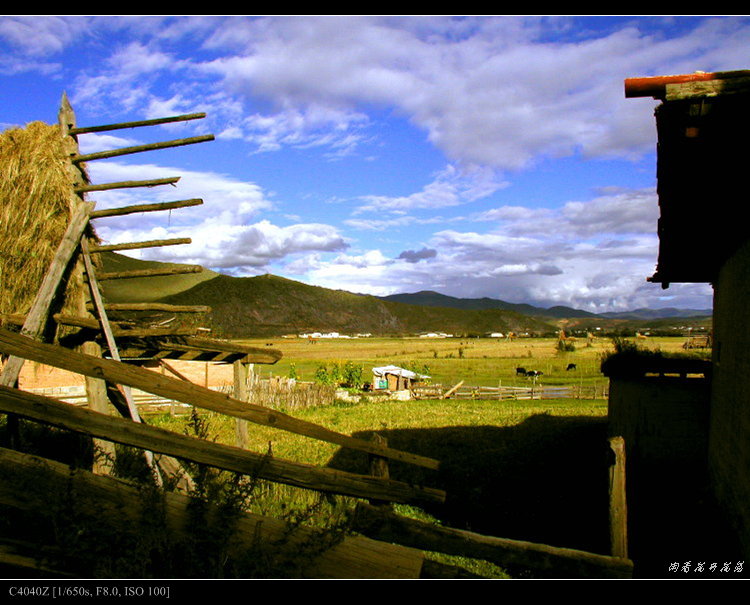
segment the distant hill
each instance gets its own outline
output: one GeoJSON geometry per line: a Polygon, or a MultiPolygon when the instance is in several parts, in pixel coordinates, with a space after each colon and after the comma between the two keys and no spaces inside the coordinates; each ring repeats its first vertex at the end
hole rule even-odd
{"type": "Polygon", "coordinates": [[[461,335],[482,335],[492,332],[526,332],[545,333],[555,329],[546,322],[511,311],[499,309],[462,309],[411,305],[371,296],[313,286],[271,275],[243,278],[218,275],[187,290],[161,299],[164,303],[204,305],[212,306],[211,325],[219,334],[235,337],[268,336],[333,331],[345,334],[370,333],[374,335],[393,335],[416,334],[437,331],[461,335]]]}
{"type": "Polygon", "coordinates": [[[631,311],[623,312],[609,312],[600,314],[601,317],[612,319],[661,319],[684,318],[711,317],[713,312],[711,309],[696,310],[684,309],[670,308],[652,309],[642,308],[631,311]]]}
{"type": "Polygon", "coordinates": [[[513,311],[526,315],[561,319],[570,318],[597,317],[596,314],[563,306],[555,306],[547,309],[526,304],[512,303],[486,297],[469,299],[452,297],[432,291],[422,291],[414,293],[407,293],[391,295],[383,297],[384,300],[427,306],[432,306],[462,309],[499,309],[513,311]]]}

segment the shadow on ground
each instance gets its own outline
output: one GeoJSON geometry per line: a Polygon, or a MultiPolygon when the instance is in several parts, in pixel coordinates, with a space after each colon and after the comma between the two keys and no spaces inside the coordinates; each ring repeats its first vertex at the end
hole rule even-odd
{"type": "MultiPolygon", "coordinates": [[[[391,478],[446,490],[447,498],[444,504],[423,508],[445,525],[486,535],[522,540],[606,554],[609,550],[608,507],[608,482],[609,454],[606,419],[590,417],[558,417],[540,413],[513,427],[463,426],[424,430],[399,429],[378,431],[391,447],[441,460],[441,470],[433,471],[391,461],[389,465],[391,478]]],[[[332,468],[368,474],[368,456],[343,448],[328,463],[332,468]]],[[[361,433],[354,436],[369,439],[372,433],[361,433]]]]}

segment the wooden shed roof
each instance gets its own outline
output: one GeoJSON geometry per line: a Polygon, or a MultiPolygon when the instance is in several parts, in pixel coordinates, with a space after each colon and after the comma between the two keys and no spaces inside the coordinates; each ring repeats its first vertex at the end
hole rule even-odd
{"type": "Polygon", "coordinates": [[[663,101],[655,110],[658,139],[657,154],[657,188],[660,212],[658,227],[659,251],[656,272],[648,281],[662,284],[665,289],[671,283],[689,282],[709,283],[714,281],[721,266],[733,252],[749,238],[750,230],[744,223],[743,205],[748,196],[745,189],[743,176],[748,164],[743,149],[750,133],[750,70],[630,79],[625,81],[626,97],[650,96],[663,101]]]}

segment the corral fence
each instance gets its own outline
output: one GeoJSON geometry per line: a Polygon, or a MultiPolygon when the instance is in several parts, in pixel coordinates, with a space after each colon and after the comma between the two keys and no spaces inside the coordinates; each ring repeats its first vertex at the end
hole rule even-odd
{"type": "Polygon", "coordinates": [[[467,386],[463,385],[455,389],[438,384],[417,386],[412,389],[412,396],[416,399],[439,399],[445,396],[456,399],[493,400],[569,399],[608,399],[608,385],[583,385],[549,386],[539,385],[526,387],[518,386],[467,386]]]}
{"type": "MultiPolygon", "coordinates": [[[[248,402],[274,409],[292,410],[329,404],[333,402],[335,397],[335,387],[309,382],[297,381],[280,377],[272,377],[268,379],[260,379],[256,376],[248,379],[247,392],[248,402]]],[[[131,390],[132,397],[141,415],[160,414],[168,413],[173,416],[190,414],[194,406],[136,389],[131,390]]],[[[31,393],[55,398],[70,404],[86,406],[88,402],[85,385],[75,386],[52,387],[27,389],[31,393]]],[[[225,384],[206,388],[233,396],[234,385],[225,384]]]]}

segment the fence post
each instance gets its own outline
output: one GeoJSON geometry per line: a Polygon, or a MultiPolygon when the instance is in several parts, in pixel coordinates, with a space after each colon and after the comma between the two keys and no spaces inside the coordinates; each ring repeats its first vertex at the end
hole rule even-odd
{"type": "Polygon", "coordinates": [[[624,439],[620,436],[609,438],[609,444],[614,456],[609,475],[610,519],[611,554],[616,557],[627,558],[628,547],[627,542],[627,513],[624,439]]]}
{"type": "MultiPolygon", "coordinates": [[[[249,400],[248,383],[248,379],[252,373],[253,364],[248,364],[241,361],[237,361],[233,363],[234,385],[234,398],[245,402],[249,400]]],[[[235,427],[236,439],[236,446],[246,450],[248,442],[248,421],[243,419],[237,418],[235,427]]]]}
{"type": "MultiPolygon", "coordinates": [[[[375,455],[370,455],[370,474],[375,477],[387,479],[390,478],[388,460],[383,457],[375,455]]],[[[388,447],[387,439],[376,433],[374,433],[371,439],[372,442],[383,447],[388,447]]],[[[369,501],[371,505],[380,507],[384,509],[393,509],[392,503],[373,499],[369,501]]]]}

